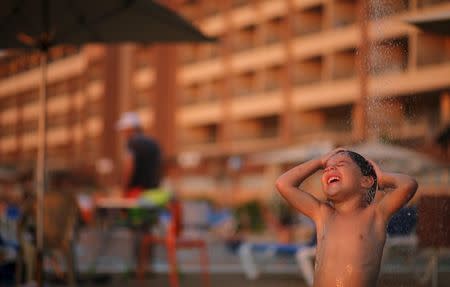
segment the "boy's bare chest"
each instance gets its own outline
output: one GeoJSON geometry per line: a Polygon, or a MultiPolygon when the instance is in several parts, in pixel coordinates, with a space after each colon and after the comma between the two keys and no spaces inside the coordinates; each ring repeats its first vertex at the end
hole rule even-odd
{"type": "Polygon", "coordinates": [[[333,215],[323,221],[322,226],[317,226],[317,236],[318,238],[316,256],[316,274],[317,286],[355,286],[375,286],[377,276],[379,269],[385,238],[385,232],[383,227],[376,219],[374,215],[367,212],[348,216],[333,215]]]}
{"type": "Polygon", "coordinates": [[[326,237],[331,236],[335,239],[340,238],[347,240],[354,238],[355,239],[363,240],[372,232],[374,228],[374,224],[373,219],[365,215],[356,215],[354,216],[335,216],[331,217],[325,222],[323,230],[323,235],[326,237]]]}
{"type": "Polygon", "coordinates": [[[350,216],[342,216],[338,215],[330,216],[323,224],[321,230],[318,230],[318,241],[319,247],[328,253],[346,255],[350,256],[355,252],[355,256],[362,250],[368,248],[373,249],[384,243],[384,232],[377,224],[375,218],[369,214],[358,214],[350,216]]]}

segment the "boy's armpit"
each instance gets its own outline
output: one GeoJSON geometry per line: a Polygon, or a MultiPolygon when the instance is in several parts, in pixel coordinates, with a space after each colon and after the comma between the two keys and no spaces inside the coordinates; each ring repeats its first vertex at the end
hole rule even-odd
{"type": "Polygon", "coordinates": [[[382,217],[385,222],[388,222],[392,215],[399,210],[409,202],[414,195],[416,191],[418,186],[416,181],[412,180],[412,181],[386,192],[382,197],[376,204],[377,211],[382,217]]]}
{"type": "Polygon", "coordinates": [[[326,218],[331,215],[331,214],[333,210],[331,206],[327,202],[323,202],[321,201],[319,206],[318,219],[318,220],[322,220],[326,218]]]}
{"type": "Polygon", "coordinates": [[[318,212],[320,201],[311,194],[291,185],[281,181],[278,181],[276,184],[277,189],[283,198],[293,207],[298,211],[302,213],[308,217],[314,220],[318,212]]]}

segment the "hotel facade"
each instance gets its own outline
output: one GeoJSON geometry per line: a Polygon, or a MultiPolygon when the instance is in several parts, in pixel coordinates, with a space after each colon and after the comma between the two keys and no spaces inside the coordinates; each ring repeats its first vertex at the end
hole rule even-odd
{"type": "MultiPolygon", "coordinates": [[[[404,21],[410,17],[450,9],[450,2],[437,0],[370,1],[364,17],[357,0],[282,0],[250,1],[236,0],[216,1],[200,0],[196,1],[172,1],[174,8],[207,34],[218,38],[218,42],[205,44],[183,43],[175,45],[155,44],[149,45],[127,44],[116,46],[87,45],[79,48],[58,47],[51,50],[48,72],[48,150],[49,168],[91,167],[94,173],[96,164],[103,159],[115,164],[108,183],[113,184],[120,167],[120,153],[123,146],[114,125],[122,112],[136,110],[143,120],[145,132],[160,141],[165,154],[167,174],[178,178],[181,185],[197,189],[236,185],[258,189],[266,184],[271,174],[277,174],[284,166],[282,162],[276,169],[267,168],[279,152],[280,157],[288,150],[299,151],[305,158],[333,146],[355,144],[366,139],[404,145],[448,161],[448,146],[443,146],[435,139],[450,124],[450,38],[424,33],[404,21]]],[[[36,158],[40,72],[38,53],[15,53],[0,57],[0,164],[33,167],[36,158]]]]}

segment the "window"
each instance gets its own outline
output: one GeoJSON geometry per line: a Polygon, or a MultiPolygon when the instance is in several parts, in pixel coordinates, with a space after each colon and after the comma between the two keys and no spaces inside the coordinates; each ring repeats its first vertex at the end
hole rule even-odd
{"type": "Polygon", "coordinates": [[[390,39],[379,42],[373,45],[370,51],[369,68],[371,73],[375,75],[387,73],[398,72],[404,71],[407,67],[408,49],[408,38],[396,38],[394,39],[390,39]]]}
{"type": "Polygon", "coordinates": [[[322,56],[312,58],[296,62],[294,66],[292,79],[294,85],[302,85],[309,84],[317,82],[321,80],[322,72],[323,60],[322,56]]]}
{"type": "Polygon", "coordinates": [[[265,34],[264,41],[266,44],[270,44],[278,42],[282,40],[283,33],[283,29],[286,29],[285,22],[283,18],[279,17],[271,20],[265,24],[265,34]]]}
{"type": "Polygon", "coordinates": [[[335,1],[334,8],[334,12],[332,16],[333,18],[332,22],[333,21],[332,25],[335,27],[342,27],[355,23],[357,20],[357,12],[358,2],[355,0],[337,0],[339,1],[335,1]]]}
{"type": "Polygon", "coordinates": [[[148,47],[148,45],[139,45],[137,49],[135,54],[135,58],[136,68],[139,69],[143,69],[149,67],[151,64],[151,48],[148,47]]]}
{"type": "Polygon", "coordinates": [[[450,39],[440,36],[423,33],[419,34],[417,44],[417,64],[420,66],[432,65],[439,64],[450,61],[450,39]]]}
{"type": "Polygon", "coordinates": [[[231,5],[232,3],[232,7],[237,8],[245,5],[249,3],[249,0],[232,0],[231,5]]]}
{"type": "Polygon", "coordinates": [[[284,70],[282,66],[272,66],[266,71],[266,75],[265,80],[263,84],[264,86],[263,90],[267,92],[268,92],[279,89],[282,85],[283,78],[283,74],[284,70]]]}
{"type": "Polygon", "coordinates": [[[233,91],[234,95],[239,97],[246,96],[250,94],[254,93],[256,86],[256,74],[253,70],[248,72],[237,76],[233,81],[233,91]]]}
{"type": "Polygon", "coordinates": [[[247,50],[254,47],[256,44],[256,37],[257,29],[255,25],[252,25],[245,27],[242,29],[235,32],[233,39],[233,50],[236,51],[242,51],[247,50]]]}
{"type": "Polygon", "coordinates": [[[356,75],[356,49],[347,49],[349,50],[338,51],[333,55],[334,59],[334,64],[332,70],[332,79],[339,79],[348,78],[352,77],[356,75]]]}
{"type": "Polygon", "coordinates": [[[199,88],[197,84],[195,84],[188,86],[184,87],[180,87],[178,95],[179,95],[179,98],[182,104],[189,105],[187,104],[192,104],[198,101],[199,88]]]}
{"type": "Polygon", "coordinates": [[[323,8],[320,4],[320,6],[316,6],[308,9],[299,11],[295,13],[293,24],[293,28],[294,34],[298,36],[302,36],[318,32],[322,30],[323,22],[323,8]]]}
{"type": "Polygon", "coordinates": [[[408,0],[398,0],[394,1],[388,0],[379,0],[377,1],[370,1],[369,8],[369,16],[372,20],[379,19],[386,17],[404,12],[408,10],[408,0]]]}

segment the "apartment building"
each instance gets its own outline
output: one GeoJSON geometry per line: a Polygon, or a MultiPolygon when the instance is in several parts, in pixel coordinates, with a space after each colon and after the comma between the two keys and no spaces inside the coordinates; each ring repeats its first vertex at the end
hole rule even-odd
{"type": "MultiPolygon", "coordinates": [[[[368,1],[367,16],[362,16],[358,0],[229,0],[225,1],[188,0],[173,1],[178,11],[208,34],[219,38],[218,43],[166,45],[125,45],[113,47],[88,46],[78,49],[54,48],[49,70],[49,125],[48,140],[50,165],[71,166],[78,164],[93,164],[100,159],[108,158],[118,163],[121,143],[114,129],[115,121],[123,111],[134,110],[139,112],[145,124],[145,130],[161,142],[168,160],[169,170],[182,178],[187,185],[217,186],[218,182],[241,182],[245,185],[257,187],[264,164],[251,164],[248,159],[255,154],[298,147],[306,151],[331,145],[348,145],[364,139],[378,139],[386,142],[404,144],[420,149],[433,143],[435,136],[450,123],[450,41],[448,37],[426,34],[407,24],[403,21],[411,16],[450,8],[450,2],[436,0],[368,1]],[[223,180],[224,174],[231,175],[232,180],[223,180]],[[249,175],[244,179],[239,177],[243,174],[249,175]]],[[[38,58],[36,54],[4,56],[0,65],[0,155],[2,163],[32,164],[36,153],[38,84],[39,80],[38,58]]]]}

